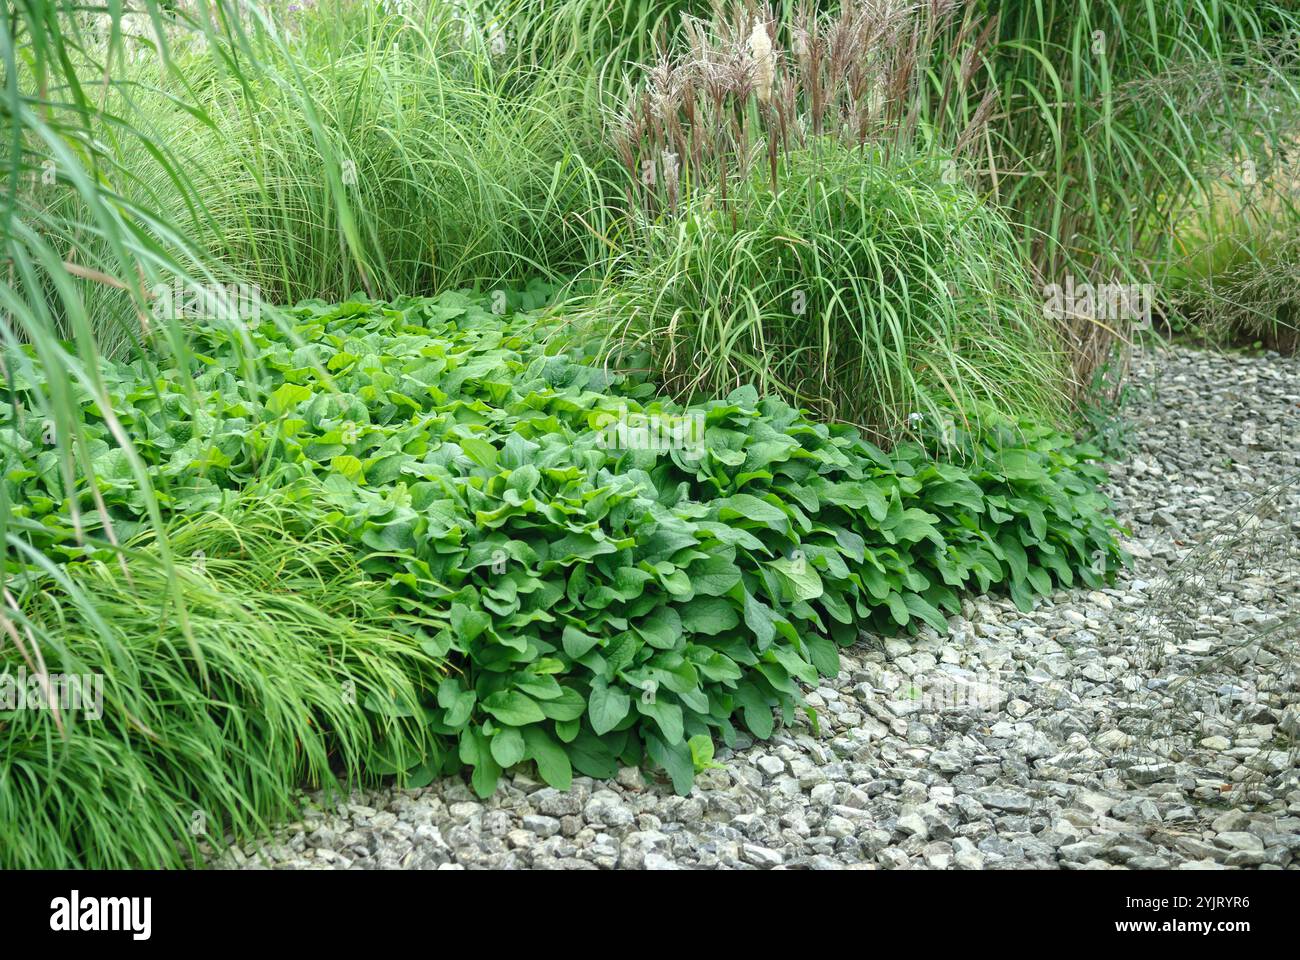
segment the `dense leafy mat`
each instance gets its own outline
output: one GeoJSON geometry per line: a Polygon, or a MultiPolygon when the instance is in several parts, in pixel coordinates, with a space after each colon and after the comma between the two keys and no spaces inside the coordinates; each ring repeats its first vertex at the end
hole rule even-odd
{"type": "MultiPolygon", "coordinates": [[[[690,408],[659,403],[650,384],[614,378],[563,344],[563,326],[525,308],[539,297],[453,295],[395,302],[306,303],[294,309],[291,335],[272,322],[204,331],[190,363],[150,380],[128,364],[103,367],[113,406],[155,481],[164,510],[187,514],[212,507],[255,483],[312,501],[412,619],[405,627],[413,643],[451,668],[443,680],[426,682],[416,701],[369,696],[359,708],[421,720],[436,737],[421,750],[408,739],[388,738],[384,763],[416,784],[468,765],[476,791],[488,794],[503,768],[531,759],[547,782],[564,788],[575,769],[600,778],[647,756],[684,792],[711,755],[714,736],[732,741],[738,721],[760,738],[803,707],[800,685],[837,672],[837,648],[855,641],[861,630],[944,629],[962,591],[1004,588],[1023,606],[1058,582],[1100,584],[1121,561],[1097,484],[1096,451],[1029,424],[1007,424],[974,438],[951,425],[884,452],[847,427],[818,424],[748,388],[690,408]]],[[[78,544],[68,519],[71,496],[81,503],[86,530],[95,533],[87,482],[68,490],[41,416],[14,413],[35,406],[38,369],[15,354],[8,359],[16,392],[2,408],[6,488],[19,531],[45,555],[75,561],[94,549],[78,544]]],[[[145,516],[140,487],[126,455],[114,445],[97,406],[83,395],[80,406],[89,460],[121,536],[145,516]]]]}

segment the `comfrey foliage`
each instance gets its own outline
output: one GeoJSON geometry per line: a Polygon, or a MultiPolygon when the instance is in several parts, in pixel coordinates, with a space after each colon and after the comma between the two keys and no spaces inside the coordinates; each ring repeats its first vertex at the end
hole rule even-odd
{"type": "MultiPolygon", "coordinates": [[[[476,791],[490,794],[503,768],[531,760],[547,783],[565,788],[574,769],[600,778],[648,757],[685,793],[716,738],[732,743],[739,723],[760,738],[805,707],[800,688],[838,670],[838,648],[856,642],[861,630],[943,630],[963,591],[1005,587],[1023,607],[1058,582],[1100,584],[1120,563],[1091,451],[1058,434],[1011,423],[972,436],[951,423],[883,452],[850,428],[813,423],[789,405],[746,388],[688,409],[654,400],[652,384],[611,378],[543,314],[491,312],[491,299],[452,293],[433,299],[300,305],[291,336],[270,322],[202,333],[194,368],[142,383],[129,365],[104,368],[118,414],[158,478],[160,503],[186,512],[213,507],[256,479],[310,498],[417,626],[412,636],[450,671],[422,683],[418,702],[368,700],[376,714],[424,718],[433,746],[388,737],[384,766],[416,783],[469,766],[476,791]],[[611,425],[667,423],[651,443],[611,443],[611,425]],[[249,380],[243,359],[252,353],[270,382],[249,380]]],[[[70,500],[88,497],[84,479],[69,490],[41,450],[41,419],[6,407],[9,499],[46,555],[82,556],[68,517],[70,500]]],[[[139,494],[92,403],[81,407],[86,448],[109,510],[128,524],[142,514],[139,494]]]]}

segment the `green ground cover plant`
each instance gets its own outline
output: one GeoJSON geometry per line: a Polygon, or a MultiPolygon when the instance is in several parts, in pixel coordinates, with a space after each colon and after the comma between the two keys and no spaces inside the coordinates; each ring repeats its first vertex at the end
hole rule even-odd
{"type": "MultiPolygon", "coordinates": [[[[547,292],[300,305],[290,337],[274,322],[213,326],[196,334],[193,370],[144,380],[132,365],[105,363],[101,375],[169,514],[220,516],[250,487],[313,506],[330,536],[350,545],[357,570],[384,596],[376,608],[398,612],[401,636],[448,673],[432,685],[424,668],[389,695],[364,698],[376,719],[414,718],[428,739],[390,732],[369,756],[372,771],[404,773],[415,784],[468,767],[476,790],[489,794],[503,768],[531,760],[545,781],[564,788],[573,770],[610,777],[620,762],[650,761],[685,792],[716,737],[731,742],[737,719],[757,737],[771,734],[775,707],[788,722],[803,705],[799,686],[838,669],[837,648],[856,641],[860,630],[943,630],[963,591],[1006,588],[1022,606],[1058,583],[1103,583],[1121,561],[1097,483],[1096,451],[1042,428],[1008,423],[974,436],[951,421],[918,425],[917,439],[883,452],[847,426],[816,424],[783,402],[741,387],[720,400],[688,407],[657,400],[651,382],[612,379],[559,317],[525,310],[547,292]],[[246,377],[250,353],[262,378],[246,377]]],[[[6,569],[9,580],[36,588],[49,574],[41,557],[64,557],[81,582],[132,592],[90,519],[79,538],[70,521],[72,501],[86,498],[87,477],[66,485],[43,442],[38,367],[9,356],[20,390],[4,411],[8,457],[7,492],[33,564],[6,569]]],[[[79,419],[98,486],[119,531],[145,520],[139,487],[111,442],[94,399],[82,396],[79,419]]],[[[169,541],[186,565],[195,541],[186,535],[169,541]]],[[[10,616],[35,619],[22,602],[10,616]]]]}

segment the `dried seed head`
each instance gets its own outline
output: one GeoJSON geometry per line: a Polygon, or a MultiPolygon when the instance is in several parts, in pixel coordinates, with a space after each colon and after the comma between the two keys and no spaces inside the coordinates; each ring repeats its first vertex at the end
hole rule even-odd
{"type": "MultiPolygon", "coordinates": [[[[779,62],[774,11],[768,0],[713,0],[711,18],[683,16],[682,45],[644,65],[636,92],[628,94],[615,143],[618,158],[637,175],[643,199],[655,209],[689,207],[686,183],[704,204],[714,197],[726,205],[731,184],[747,178],[751,167],[763,155],[774,172],[783,153],[826,135],[856,144],[902,142],[913,135],[920,113],[917,100],[928,95],[921,82],[942,55],[945,84],[937,115],[948,116],[948,99],[982,62],[974,52],[988,45],[992,21],[964,14],[977,6],[976,0],[840,0],[834,13],[818,14],[815,0],[794,0],[790,27],[790,63],[779,62]],[[950,28],[959,35],[941,53],[935,48],[950,28]],[[747,109],[751,92],[763,109],[747,109]],[[963,12],[962,23],[949,23],[955,12],[963,12]]],[[[967,131],[950,131],[959,149],[970,147],[994,105],[986,102],[967,131]]]]}
{"type": "Polygon", "coordinates": [[[765,23],[757,22],[748,40],[753,67],[753,80],[755,92],[760,102],[766,103],[770,101],[775,74],[775,56],[765,23]]]}
{"type": "Polygon", "coordinates": [[[808,32],[802,28],[796,28],[793,34],[793,47],[797,63],[803,73],[808,74],[811,69],[811,52],[808,32]]]}
{"type": "Polygon", "coordinates": [[[680,169],[678,155],[671,151],[664,151],[662,158],[663,174],[664,183],[667,191],[670,210],[675,212],[678,205],[679,173],[680,169]]]}

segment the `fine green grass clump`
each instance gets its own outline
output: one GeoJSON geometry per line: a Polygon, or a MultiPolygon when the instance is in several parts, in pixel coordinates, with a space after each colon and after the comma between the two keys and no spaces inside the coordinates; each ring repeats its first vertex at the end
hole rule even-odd
{"type": "Polygon", "coordinates": [[[1224,177],[1201,192],[1174,218],[1175,248],[1169,270],[1169,298],[1174,308],[1170,329],[1219,345],[1257,342],[1268,347],[1290,351],[1300,345],[1300,299],[1296,296],[1300,277],[1300,232],[1295,228],[1300,212],[1300,136],[1291,136],[1283,149],[1274,152],[1267,167],[1258,166],[1252,157],[1224,166],[1224,177]]]}
{"type": "MultiPolygon", "coordinates": [[[[583,271],[602,256],[606,198],[599,110],[588,110],[578,93],[583,81],[562,70],[528,66],[494,52],[489,36],[467,26],[449,4],[386,14],[379,5],[325,2],[311,8],[252,17],[241,37],[209,36],[175,25],[165,61],[147,32],[128,32],[119,58],[97,45],[71,55],[83,82],[98,82],[105,57],[113,66],[89,135],[106,142],[101,163],[126,209],[145,211],[157,249],[147,255],[176,258],[190,269],[163,273],[164,285],[181,272],[187,288],[217,279],[247,284],[265,304],[292,303],[312,296],[338,301],[359,290],[384,298],[483,283],[520,283],[539,274],[554,279],[583,271]]],[[[101,342],[120,353],[141,333],[136,301],[113,261],[113,237],[93,228],[93,211],[56,164],[52,183],[36,175],[20,185],[45,230],[76,250],[79,265],[105,272],[120,283],[86,283],[82,289],[101,342]]],[[[147,311],[158,302],[155,282],[143,289],[147,311]]]]}
{"type": "MultiPolygon", "coordinates": [[[[620,762],[654,761],[683,792],[717,736],[731,743],[737,719],[760,738],[771,734],[776,707],[788,721],[803,704],[800,685],[838,671],[837,648],[855,642],[861,630],[943,630],[963,591],[1005,588],[1023,606],[1056,583],[1103,583],[1120,561],[1089,449],[1041,428],[981,417],[982,433],[972,434],[950,418],[921,423],[918,439],[883,452],[847,426],[816,424],[782,401],[740,387],[725,398],[687,407],[653,400],[653,384],[611,380],[582,343],[565,345],[565,328],[533,312],[492,312],[493,297],[450,296],[394,302],[307,303],[293,310],[292,338],[272,322],[206,330],[198,345],[194,407],[174,374],[141,386],[129,365],[114,365],[103,374],[169,509],[206,510],[255,478],[325,512],[322,519],[354,548],[359,566],[383,588],[389,608],[415,620],[410,636],[452,671],[416,705],[400,695],[374,704],[380,715],[415,713],[435,740],[430,751],[392,740],[379,768],[409,770],[416,783],[470,766],[476,790],[488,794],[503,768],[531,760],[547,782],[564,788],[574,770],[610,777],[620,762]],[[246,378],[241,357],[257,354],[266,382],[246,378]]],[[[48,554],[80,555],[58,471],[24,469],[8,474],[9,495],[30,538],[48,554]]],[[[99,408],[87,399],[81,416],[107,510],[126,524],[142,517],[137,487],[109,444],[99,408]]],[[[27,423],[22,460],[40,463],[39,430],[27,423]]]]}
{"type": "Polygon", "coordinates": [[[946,101],[963,93],[980,61],[983,34],[974,20],[953,35],[960,7],[846,3],[828,15],[805,5],[781,21],[766,6],[720,3],[709,19],[687,19],[673,52],[642,72],[642,81],[626,93],[611,139],[624,168],[628,201],[627,240],[590,312],[608,337],[607,353],[622,360],[645,352],[663,387],[679,399],[716,396],[748,383],[826,418],[852,423],[889,443],[909,416],[954,408],[965,418],[987,408],[1005,417],[1052,421],[1061,411],[1066,373],[1052,324],[1046,321],[1009,224],[972,189],[965,152],[984,135],[991,99],[967,115],[955,110],[930,119],[925,110],[932,82],[946,101]]]}
{"type": "MultiPolygon", "coordinates": [[[[1161,313],[1180,297],[1180,245],[1187,236],[1170,226],[1190,202],[1196,205],[1228,168],[1251,160],[1263,172],[1293,126],[1294,109],[1300,102],[1300,51],[1295,44],[1300,14],[1293,3],[1264,0],[1167,0],[1114,0],[1102,4],[1088,0],[977,0],[971,6],[997,18],[985,63],[960,102],[966,111],[991,93],[997,101],[980,153],[988,159],[979,169],[981,185],[1012,213],[1023,253],[1042,282],[1154,283],[1161,313]]],[[[1087,387],[1131,331],[1089,317],[1066,321],[1063,331],[1078,387],[1087,387]]]]}
{"type": "Polygon", "coordinates": [[[667,390],[679,396],[715,395],[747,383],[830,418],[855,423],[884,438],[894,436],[910,414],[956,408],[966,414],[990,407],[1005,417],[1050,420],[1061,412],[1062,359],[1006,222],[954,174],[949,159],[897,156],[850,148],[828,140],[785,156],[774,188],[765,170],[753,173],[731,204],[707,195],[648,228],[640,244],[624,257],[613,280],[591,306],[597,317],[614,317],[610,349],[647,351],[667,390]]]}
{"type": "Polygon", "coordinates": [[[173,522],[167,532],[178,560],[170,571],[160,563],[148,537],[134,544],[124,565],[111,552],[27,577],[27,587],[5,597],[6,642],[0,650],[0,865],[6,868],[116,868],[176,866],[197,855],[200,843],[220,848],[228,831],[243,839],[293,811],[299,787],[375,778],[387,753],[385,737],[396,738],[412,757],[427,748],[427,731],[385,705],[413,701],[440,676],[438,662],[420,650],[380,585],[360,572],[355,552],[340,541],[309,502],[292,503],[279,496],[247,494],[173,522]],[[40,683],[82,677],[86,701],[51,709],[40,683]],[[83,602],[69,602],[75,587],[83,602]]]}

